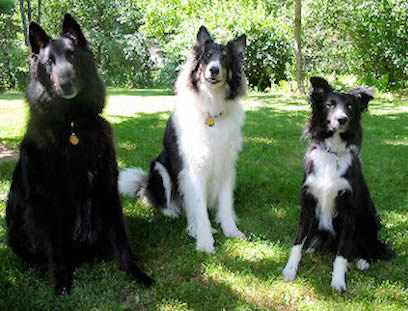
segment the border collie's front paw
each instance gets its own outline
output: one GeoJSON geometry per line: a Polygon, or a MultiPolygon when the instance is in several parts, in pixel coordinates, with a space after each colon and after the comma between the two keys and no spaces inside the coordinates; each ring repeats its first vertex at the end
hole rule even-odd
{"type": "Polygon", "coordinates": [[[235,229],[236,230],[229,231],[225,231],[224,234],[226,237],[236,238],[245,239],[245,234],[240,231],[239,229],[235,229]]]}
{"type": "Polygon", "coordinates": [[[129,265],[127,271],[127,273],[129,277],[130,278],[137,281],[145,286],[152,286],[150,285],[154,284],[154,280],[141,270],[134,262],[131,261],[127,264],[129,265]]]}
{"type": "Polygon", "coordinates": [[[362,270],[363,271],[368,270],[370,268],[370,264],[367,260],[363,259],[358,259],[357,264],[358,269],[362,270]]]}
{"type": "Polygon", "coordinates": [[[282,273],[284,281],[287,282],[293,281],[295,279],[297,272],[297,268],[295,266],[291,265],[287,265],[284,269],[282,273]]]}
{"type": "Polygon", "coordinates": [[[208,237],[202,238],[199,237],[197,240],[196,249],[198,251],[202,251],[208,253],[215,253],[214,242],[214,240],[212,236],[210,234],[208,237]]]}
{"type": "Polygon", "coordinates": [[[346,290],[346,283],[344,278],[339,278],[335,276],[333,276],[331,284],[331,287],[337,291],[340,294],[344,293],[346,290]]]}

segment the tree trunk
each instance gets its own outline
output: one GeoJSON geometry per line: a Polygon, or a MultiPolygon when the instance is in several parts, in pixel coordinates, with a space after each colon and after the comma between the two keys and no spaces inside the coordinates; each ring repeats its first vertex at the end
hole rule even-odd
{"type": "Polygon", "coordinates": [[[30,22],[32,21],[32,17],[31,4],[30,0],[26,0],[27,4],[27,13],[28,21],[30,22]]]}
{"type": "Polygon", "coordinates": [[[22,20],[24,36],[25,40],[25,45],[28,46],[27,26],[26,21],[24,5],[24,0],[20,0],[20,7],[22,20]]]}
{"type": "Polygon", "coordinates": [[[41,24],[41,2],[43,1],[39,0],[38,1],[38,10],[37,23],[40,24],[41,24]]]}
{"type": "Polygon", "coordinates": [[[295,48],[295,55],[296,67],[297,89],[298,93],[303,94],[304,94],[304,85],[302,57],[301,46],[301,0],[296,0],[295,3],[295,15],[294,26],[295,48]]]}

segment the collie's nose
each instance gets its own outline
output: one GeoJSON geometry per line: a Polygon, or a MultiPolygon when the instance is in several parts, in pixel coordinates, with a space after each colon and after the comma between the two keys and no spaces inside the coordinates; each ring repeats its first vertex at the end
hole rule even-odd
{"type": "Polygon", "coordinates": [[[338,119],[339,124],[341,125],[345,125],[347,123],[348,119],[347,117],[343,117],[343,118],[338,119]]]}
{"type": "Polygon", "coordinates": [[[214,66],[209,69],[209,70],[212,76],[214,76],[218,75],[219,72],[219,70],[220,72],[219,67],[214,66]]]}

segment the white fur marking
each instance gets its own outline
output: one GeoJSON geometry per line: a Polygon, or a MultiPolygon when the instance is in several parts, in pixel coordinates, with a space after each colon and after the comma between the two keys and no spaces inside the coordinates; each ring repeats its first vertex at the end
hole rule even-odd
{"type": "Polygon", "coordinates": [[[304,185],[309,187],[310,192],[317,200],[316,216],[319,220],[319,229],[324,229],[334,233],[334,229],[332,224],[332,220],[335,215],[335,200],[340,191],[351,190],[351,186],[346,179],[342,177],[351,164],[353,159],[351,151],[354,147],[347,147],[338,134],[334,134],[331,138],[324,140],[327,147],[337,153],[336,155],[320,148],[313,149],[309,155],[314,164],[314,171],[308,175],[304,185]]]}
{"type": "Polygon", "coordinates": [[[367,260],[363,259],[358,259],[357,264],[358,269],[362,270],[363,271],[368,270],[370,266],[370,264],[367,260]]]}
{"type": "Polygon", "coordinates": [[[288,261],[282,273],[285,281],[288,282],[292,281],[295,279],[300,261],[302,256],[302,250],[303,244],[299,244],[292,247],[288,261]]]}
{"type": "Polygon", "coordinates": [[[128,168],[121,171],[119,175],[118,182],[118,188],[120,193],[127,196],[134,197],[138,189],[142,186],[147,182],[147,174],[140,168],[128,168]]]}
{"type": "Polygon", "coordinates": [[[332,288],[339,292],[340,293],[344,292],[346,290],[346,286],[345,277],[347,270],[347,259],[341,256],[336,256],[335,260],[333,264],[332,280],[331,284],[332,288]]]}

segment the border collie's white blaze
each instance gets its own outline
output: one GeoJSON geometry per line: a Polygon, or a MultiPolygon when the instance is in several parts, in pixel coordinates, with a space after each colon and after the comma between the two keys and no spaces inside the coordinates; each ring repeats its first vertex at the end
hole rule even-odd
{"type": "MultiPolygon", "coordinates": [[[[215,44],[204,26],[198,32],[193,54],[180,73],[176,83],[177,99],[175,110],[168,122],[163,142],[164,151],[152,162],[148,179],[139,178],[142,182],[137,185],[133,184],[133,193],[138,193],[139,189],[146,189],[143,193],[152,205],[167,213],[170,206],[174,211],[170,214],[175,215],[177,211],[184,210],[187,220],[187,233],[197,239],[196,249],[210,253],[215,252],[213,234],[208,212],[209,207],[216,210],[216,218],[226,236],[243,238],[244,234],[236,226],[233,205],[233,192],[235,181],[235,166],[242,143],[241,127],[244,120],[244,113],[239,100],[246,92],[245,79],[241,71],[242,57],[246,44],[245,34],[225,45],[215,44]]],[[[126,170],[119,176],[119,186],[123,179],[128,179],[126,170]]],[[[128,186],[122,185],[121,193],[128,194],[128,186]]],[[[141,176],[141,171],[134,171],[141,176]]]]}
{"type": "Polygon", "coordinates": [[[371,262],[377,259],[389,259],[393,253],[389,247],[378,240],[378,234],[380,222],[360,168],[360,152],[362,137],[362,130],[360,124],[361,113],[367,109],[368,103],[373,97],[373,90],[360,87],[354,88],[347,93],[334,92],[332,88],[324,79],[315,77],[311,79],[312,89],[310,96],[312,107],[312,118],[306,125],[304,134],[310,142],[304,158],[304,179],[301,198],[302,209],[295,241],[287,264],[282,275],[287,282],[295,278],[301,256],[302,245],[313,250],[320,247],[335,251],[336,258],[333,264],[332,287],[341,293],[346,290],[345,276],[347,269],[347,262],[354,258],[359,258],[357,265],[359,269],[364,270],[368,269],[371,262]]]}

